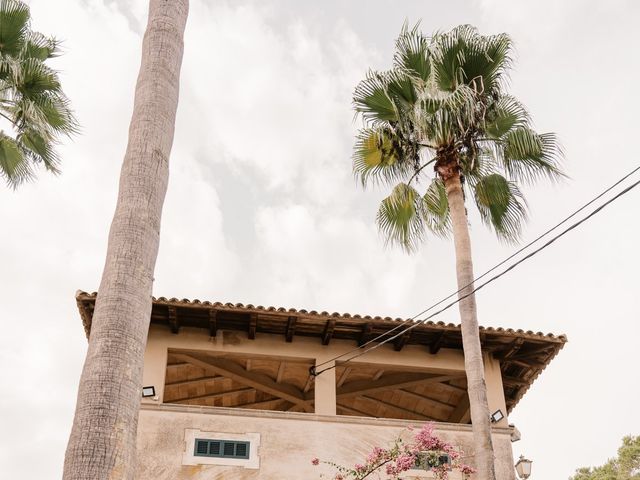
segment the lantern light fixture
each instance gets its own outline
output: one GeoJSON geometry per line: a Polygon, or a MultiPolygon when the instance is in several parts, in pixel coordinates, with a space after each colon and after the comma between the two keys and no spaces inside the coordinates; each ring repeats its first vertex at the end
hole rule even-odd
{"type": "Polygon", "coordinates": [[[528,479],[531,474],[532,465],[532,461],[527,459],[522,455],[520,455],[519,459],[515,466],[516,471],[520,479],[524,480],[528,479]]]}

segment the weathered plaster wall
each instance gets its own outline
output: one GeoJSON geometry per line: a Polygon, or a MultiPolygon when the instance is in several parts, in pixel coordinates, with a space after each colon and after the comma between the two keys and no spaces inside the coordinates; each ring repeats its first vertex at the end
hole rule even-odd
{"type": "MultiPolygon", "coordinates": [[[[318,457],[348,465],[363,459],[373,446],[388,444],[409,426],[417,423],[397,420],[361,418],[282,412],[267,412],[220,408],[168,405],[142,405],[138,430],[138,469],[136,478],[143,480],[247,480],[251,479],[270,480],[308,480],[320,478],[321,473],[332,473],[328,466],[313,467],[310,462],[311,458],[318,457]],[[233,466],[200,465],[196,466],[181,465],[186,447],[185,431],[193,428],[207,431],[233,434],[260,433],[259,470],[233,466]]],[[[511,429],[497,427],[494,431],[494,443],[497,459],[497,480],[515,480],[510,440],[511,429]]],[[[467,425],[449,424],[436,424],[438,435],[462,447],[467,455],[473,455],[471,427],[467,425]]],[[[472,457],[465,460],[472,464],[472,457]]]]}

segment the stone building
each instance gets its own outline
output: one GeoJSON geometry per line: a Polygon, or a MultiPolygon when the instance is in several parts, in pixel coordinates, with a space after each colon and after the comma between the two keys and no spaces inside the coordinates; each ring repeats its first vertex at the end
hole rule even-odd
{"type": "MultiPolygon", "coordinates": [[[[313,456],[351,466],[376,446],[390,443],[409,426],[431,420],[440,436],[464,449],[466,463],[473,464],[473,448],[460,328],[452,324],[426,322],[383,345],[349,361],[354,351],[376,337],[389,338],[402,330],[402,320],[386,318],[246,305],[159,298],[154,299],[144,367],[144,391],[138,424],[138,479],[170,480],[265,479],[317,479],[327,468],[311,466],[313,456]],[[318,376],[311,375],[310,368],[317,366],[318,376]]],[[[490,411],[503,413],[503,418],[492,424],[498,480],[514,480],[512,446],[514,428],[508,424],[508,415],[566,341],[565,337],[519,330],[480,327],[480,335],[484,353],[485,373],[490,411]]],[[[85,331],[89,334],[96,295],[78,291],[77,300],[85,331]]],[[[431,473],[412,469],[405,478],[429,478],[431,473]]]]}

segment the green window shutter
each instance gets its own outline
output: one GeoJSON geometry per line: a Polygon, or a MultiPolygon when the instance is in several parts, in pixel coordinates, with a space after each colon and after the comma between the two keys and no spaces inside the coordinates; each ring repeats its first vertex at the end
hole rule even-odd
{"type": "Polygon", "coordinates": [[[196,440],[195,447],[195,454],[196,456],[200,456],[207,455],[208,451],[208,442],[205,440],[196,440]]]}
{"type": "Polygon", "coordinates": [[[209,444],[209,454],[212,456],[220,456],[221,445],[221,441],[210,441],[209,444]]]}
{"type": "Polygon", "coordinates": [[[248,443],[242,442],[238,442],[236,445],[236,457],[241,458],[248,458],[248,443]]]}
{"type": "Polygon", "coordinates": [[[195,441],[194,455],[197,456],[227,458],[249,459],[250,446],[250,442],[223,440],[197,439],[195,441]]]}

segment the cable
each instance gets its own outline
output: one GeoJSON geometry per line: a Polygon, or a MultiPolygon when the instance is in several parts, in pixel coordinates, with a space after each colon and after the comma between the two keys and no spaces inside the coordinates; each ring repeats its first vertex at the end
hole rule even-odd
{"type": "MultiPolygon", "coordinates": [[[[345,363],[365,354],[396,338],[445,311],[490,283],[491,283],[550,245],[570,231],[574,229],[599,212],[608,205],[640,184],[639,180],[617,194],[585,217],[567,228],[540,247],[525,256],[503,271],[448,305],[427,317],[414,323],[400,332],[382,341],[370,348],[366,349],[347,359],[345,363]]],[[[315,376],[336,367],[335,365],[318,371],[316,368],[360,350],[366,345],[385,336],[437,306],[474,283],[471,282],[452,294],[413,317],[403,322],[396,327],[373,339],[358,348],[340,355],[315,366],[310,369],[310,373],[315,376]]],[[[561,225],[598,199],[640,169],[639,165],[638,167],[586,204],[555,226],[489,270],[477,278],[482,278],[531,245],[561,225]]]]}
{"type": "Polygon", "coordinates": [[[412,322],[418,317],[424,314],[458,294],[507,262],[531,246],[562,225],[606,194],[621,183],[639,170],[640,166],[637,167],[617,181],[591,200],[582,206],[551,228],[549,229],[490,269],[486,271],[471,282],[422,311],[412,317],[401,322],[396,326],[390,330],[369,340],[361,345],[357,348],[314,366],[309,370],[313,376],[316,368],[339,359],[354,352],[364,348],[368,345],[379,340],[407,324],[412,322]]]}

